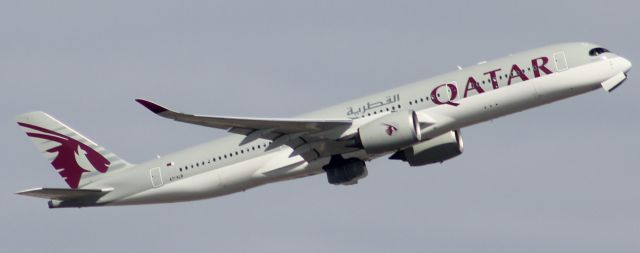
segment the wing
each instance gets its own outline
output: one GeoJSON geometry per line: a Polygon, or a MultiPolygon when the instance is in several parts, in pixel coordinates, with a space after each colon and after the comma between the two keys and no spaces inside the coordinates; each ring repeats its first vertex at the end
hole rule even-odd
{"type": "MultiPolygon", "coordinates": [[[[142,99],[136,99],[136,101],[151,111],[160,116],[182,122],[226,130],[232,133],[240,134],[246,136],[240,144],[245,144],[260,138],[272,140],[269,148],[276,147],[282,145],[288,145],[294,149],[292,155],[302,155],[307,161],[312,160],[320,156],[324,152],[319,152],[319,147],[326,147],[328,143],[335,143],[352,125],[352,120],[348,119],[286,119],[252,118],[196,115],[176,112],[167,108],[150,101],[142,99]]],[[[330,145],[333,146],[345,146],[343,145],[330,145]]]]}

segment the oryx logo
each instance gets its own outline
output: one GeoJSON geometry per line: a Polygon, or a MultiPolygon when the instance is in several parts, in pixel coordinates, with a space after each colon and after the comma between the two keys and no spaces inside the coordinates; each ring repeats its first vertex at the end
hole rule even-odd
{"type": "Polygon", "coordinates": [[[36,130],[33,132],[27,130],[27,135],[34,138],[42,139],[58,143],[58,145],[45,151],[52,153],[58,153],[51,163],[71,188],[78,188],[79,182],[83,173],[93,171],[97,171],[101,173],[107,172],[110,162],[102,155],[90,147],[70,137],[44,128],[29,124],[18,122],[20,126],[36,130]]]}
{"type": "Polygon", "coordinates": [[[384,126],[386,126],[385,133],[386,131],[387,135],[391,136],[396,132],[398,131],[397,127],[394,126],[390,124],[383,123],[384,126]]]}

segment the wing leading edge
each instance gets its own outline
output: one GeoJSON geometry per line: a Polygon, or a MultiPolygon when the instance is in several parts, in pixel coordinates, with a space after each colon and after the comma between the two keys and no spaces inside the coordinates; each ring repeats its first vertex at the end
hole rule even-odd
{"type": "Polygon", "coordinates": [[[295,149],[292,155],[297,154],[303,155],[306,161],[312,160],[318,157],[317,149],[314,156],[307,153],[312,151],[324,142],[336,141],[340,134],[348,129],[352,124],[352,120],[348,119],[299,119],[253,118],[198,115],[177,112],[155,103],[148,100],[140,99],[136,99],[136,101],[159,116],[181,122],[214,128],[226,130],[230,132],[247,136],[241,144],[247,143],[259,138],[267,139],[273,141],[270,147],[282,145],[287,145],[295,149]]]}
{"type": "Polygon", "coordinates": [[[142,99],[136,99],[136,101],[151,111],[163,117],[182,122],[226,130],[237,128],[260,130],[261,129],[273,129],[273,131],[290,134],[303,132],[312,133],[329,130],[342,126],[350,126],[352,121],[348,119],[287,119],[265,118],[252,118],[236,117],[216,116],[196,115],[176,112],[150,101],[142,99]]]}

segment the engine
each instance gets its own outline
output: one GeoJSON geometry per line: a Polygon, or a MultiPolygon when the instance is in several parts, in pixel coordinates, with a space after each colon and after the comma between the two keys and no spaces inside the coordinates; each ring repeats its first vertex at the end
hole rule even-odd
{"type": "Polygon", "coordinates": [[[331,157],[330,163],[322,167],[325,172],[326,172],[328,181],[330,184],[334,184],[349,185],[356,184],[359,179],[366,177],[367,173],[365,162],[359,159],[355,158],[344,159],[341,155],[336,155],[331,157]]]}
{"type": "Polygon", "coordinates": [[[417,144],[405,149],[399,151],[392,155],[390,159],[406,161],[412,166],[420,166],[444,161],[460,155],[463,151],[463,142],[459,130],[455,130],[417,144]]]}
{"type": "Polygon", "coordinates": [[[358,130],[356,141],[368,154],[378,154],[403,148],[418,142],[421,138],[420,133],[420,128],[415,111],[403,111],[399,112],[395,112],[374,120],[362,126],[358,130]]]}

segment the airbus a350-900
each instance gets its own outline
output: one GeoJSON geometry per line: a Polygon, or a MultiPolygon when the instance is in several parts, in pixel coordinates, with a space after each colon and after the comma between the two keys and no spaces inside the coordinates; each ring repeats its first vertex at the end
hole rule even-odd
{"type": "Polygon", "coordinates": [[[610,92],[624,82],[632,65],[628,60],[609,51],[601,46],[589,43],[564,43],[526,51],[378,93],[291,118],[254,118],[196,115],[178,112],[141,98],[136,101],[159,116],[181,122],[230,131],[229,136],[138,164],[128,162],[42,111],[26,113],[17,117],[18,124],[26,133],[66,182],[70,188],[38,188],[22,191],[17,194],[49,199],[49,208],[147,204],[188,201],[222,196],[265,184],[325,173],[330,184],[341,185],[353,185],[367,175],[366,162],[383,157],[407,162],[411,166],[421,166],[442,162],[460,155],[464,149],[460,132],[461,128],[601,88],[610,92]]]}

